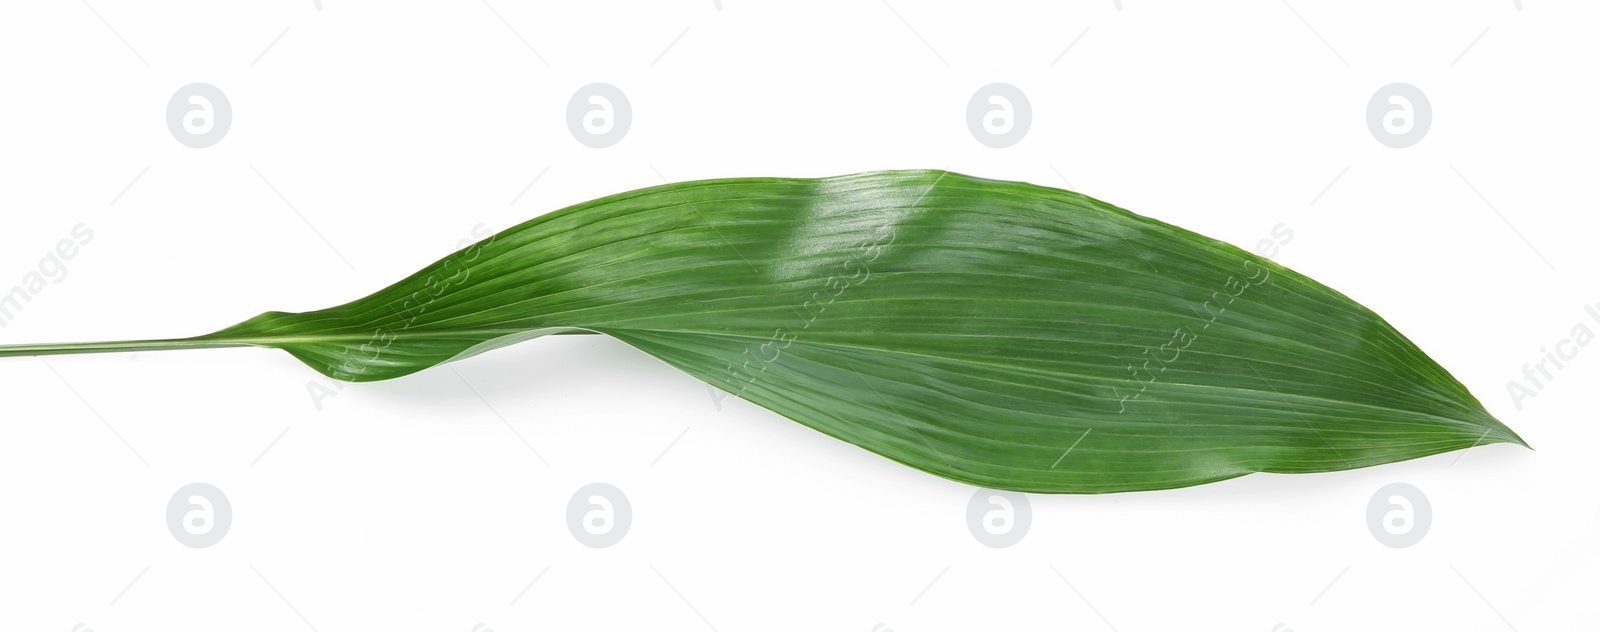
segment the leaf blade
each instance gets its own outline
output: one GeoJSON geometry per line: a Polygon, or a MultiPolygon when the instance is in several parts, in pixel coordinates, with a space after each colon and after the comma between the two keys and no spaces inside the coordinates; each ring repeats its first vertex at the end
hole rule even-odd
{"type": "Polygon", "coordinates": [[[681,183],[622,193],[541,216],[450,256],[385,289],[342,306],[298,314],[270,312],[194,342],[280,347],[330,377],[355,381],[389,379],[542,334],[581,331],[610,335],[723,390],[878,454],[945,477],[988,487],[1028,491],[1089,493],[1183,487],[1256,472],[1317,472],[1367,466],[1495,442],[1523,443],[1442,368],[1370,310],[1310,279],[1227,244],[1066,191],[929,170],[810,179],[739,179],[681,183]]]}

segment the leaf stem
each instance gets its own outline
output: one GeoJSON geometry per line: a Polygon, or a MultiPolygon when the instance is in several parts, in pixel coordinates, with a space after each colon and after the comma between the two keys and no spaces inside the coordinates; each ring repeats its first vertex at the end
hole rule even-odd
{"type": "Polygon", "coordinates": [[[8,345],[0,345],[0,357],[15,357],[95,353],[173,350],[205,348],[223,348],[257,346],[250,343],[237,341],[224,341],[190,338],[96,342],[8,345]]]}

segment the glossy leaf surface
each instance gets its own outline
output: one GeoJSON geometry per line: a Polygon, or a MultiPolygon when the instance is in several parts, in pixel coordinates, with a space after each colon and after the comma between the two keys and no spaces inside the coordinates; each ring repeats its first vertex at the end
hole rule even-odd
{"type": "Polygon", "coordinates": [[[1087,493],[1170,488],[1221,480],[1253,472],[1319,472],[1375,465],[1520,438],[1493,418],[1459,382],[1377,315],[1332,289],[1236,247],[1063,190],[936,171],[902,171],[817,179],[732,179],[672,184],[620,194],[548,213],[452,255],[377,293],[338,307],[303,313],[270,312],[210,335],[179,341],[0,347],[0,356],[244,344],[283,349],[329,377],[352,381],[390,379],[544,334],[588,331],[611,336],[717,387],[820,431],[913,467],[975,485],[1023,491],[1087,493]]]}

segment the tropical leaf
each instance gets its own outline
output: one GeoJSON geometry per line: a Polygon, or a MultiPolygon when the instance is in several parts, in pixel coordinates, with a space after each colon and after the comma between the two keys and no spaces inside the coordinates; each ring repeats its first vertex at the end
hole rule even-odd
{"type": "Polygon", "coordinates": [[[1320,283],[1232,246],[1068,191],[936,171],[898,171],[816,179],[747,178],[680,183],[623,193],[546,214],[460,251],[381,291],[341,306],[304,313],[269,312],[212,334],[183,340],[0,347],[8,355],[253,345],[283,349],[330,378],[352,381],[385,380],[545,334],[583,332],[610,335],[701,380],[829,435],[933,474],[986,487],[1024,491],[1090,493],[1181,487],[1259,472],[1318,472],[1363,467],[1499,442],[1526,444],[1482,407],[1459,382],[1376,314],[1320,283]]]}

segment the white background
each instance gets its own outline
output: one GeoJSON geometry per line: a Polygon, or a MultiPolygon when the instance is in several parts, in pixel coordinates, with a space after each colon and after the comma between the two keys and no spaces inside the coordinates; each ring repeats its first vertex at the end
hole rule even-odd
{"type": "Polygon", "coordinates": [[[481,224],[493,231],[578,201],[670,180],[753,175],[820,176],[889,168],[932,168],[1067,187],[1249,249],[1281,223],[1294,233],[1275,258],[1380,312],[1455,375],[1538,450],[1499,445],[1341,474],[1248,477],[1184,490],[1099,496],[1031,496],[1032,528],[1015,547],[991,550],[966,530],[972,488],[908,469],[733,398],[720,401],[701,383],[615,341],[588,336],[543,339],[390,382],[351,386],[316,404],[307,385],[328,383],[283,352],[249,349],[0,360],[0,628],[22,630],[530,630],[534,629],[831,630],[1565,630],[1592,624],[1596,614],[1595,391],[1600,345],[1584,347],[1518,408],[1506,387],[1581,324],[1600,332],[1583,308],[1598,303],[1595,206],[1597,7],[1582,2],[1416,2],[1073,3],[757,2],[548,3],[150,2],[62,1],[0,8],[0,293],[19,283],[80,222],[95,237],[0,333],[0,344],[186,336],[212,331],[263,311],[319,309],[369,293],[452,251],[481,224]],[[977,143],[964,121],[969,97],[992,81],[1016,85],[1033,105],[1032,128],[1017,146],[996,150],[977,143]],[[611,549],[583,547],[565,526],[568,497],[595,480],[622,489],[634,509],[631,530],[611,549]],[[582,146],[565,124],[568,97],[592,81],[617,85],[634,109],[628,136],[608,150],[582,146]],[[1368,498],[1392,481],[1417,485],[1432,503],[1432,530],[1412,548],[1386,548],[1366,527],[1368,498]],[[233,527],[211,548],[182,547],[165,524],[166,502],[181,485],[215,484],[232,504],[233,527]],[[1391,82],[1415,84],[1433,104],[1431,131],[1407,150],[1380,145],[1365,121],[1368,98],[1391,82]],[[233,105],[232,128],[215,147],[180,145],[164,121],[168,98],[193,81],[216,85],[233,105]]]}

